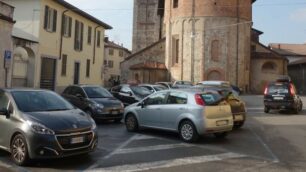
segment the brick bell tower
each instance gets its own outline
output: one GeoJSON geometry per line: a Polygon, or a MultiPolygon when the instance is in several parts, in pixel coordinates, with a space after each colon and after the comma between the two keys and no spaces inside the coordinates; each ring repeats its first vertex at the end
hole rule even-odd
{"type": "Polygon", "coordinates": [[[158,41],[163,37],[163,26],[164,6],[165,0],[134,0],[134,6],[133,29],[133,40],[132,49],[133,53],[145,48],[158,41]]]}

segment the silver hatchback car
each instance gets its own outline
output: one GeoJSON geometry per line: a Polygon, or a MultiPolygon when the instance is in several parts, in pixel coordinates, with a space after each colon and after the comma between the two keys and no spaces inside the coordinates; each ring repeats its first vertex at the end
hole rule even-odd
{"type": "Polygon", "coordinates": [[[233,119],[230,106],[224,101],[219,93],[215,92],[204,92],[197,90],[166,90],[155,93],[149,96],[138,103],[132,104],[125,109],[124,118],[127,130],[130,131],[137,131],[140,127],[160,129],[178,132],[181,138],[186,142],[193,142],[197,140],[200,135],[209,134],[213,134],[218,138],[224,138],[233,127],[233,119]]]}

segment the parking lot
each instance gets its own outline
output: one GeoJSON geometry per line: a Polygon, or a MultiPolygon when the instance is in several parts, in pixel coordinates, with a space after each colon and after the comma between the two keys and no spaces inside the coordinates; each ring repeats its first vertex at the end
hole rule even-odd
{"type": "MultiPolygon", "coordinates": [[[[306,150],[304,146],[306,139],[306,111],[304,110],[298,115],[289,114],[289,112],[281,112],[273,111],[269,114],[264,114],[262,104],[262,96],[243,96],[248,108],[247,121],[244,127],[234,131],[225,139],[219,140],[212,136],[207,136],[203,137],[195,144],[190,144],[182,142],[177,134],[163,131],[147,130],[142,130],[137,133],[130,133],[126,131],[124,124],[115,124],[111,122],[101,122],[98,124],[99,132],[99,141],[98,148],[94,153],[70,158],[52,160],[48,160],[33,162],[31,167],[18,167],[10,160],[8,152],[0,151],[0,171],[34,172],[51,171],[125,171],[193,171],[274,171],[303,171],[306,166],[306,150]]],[[[305,98],[303,98],[304,104],[306,104],[305,98]]]]}

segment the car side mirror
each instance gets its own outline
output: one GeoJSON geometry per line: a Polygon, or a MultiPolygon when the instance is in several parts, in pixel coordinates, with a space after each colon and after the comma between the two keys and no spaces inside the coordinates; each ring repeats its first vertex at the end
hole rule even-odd
{"type": "Polygon", "coordinates": [[[5,116],[6,116],[7,119],[10,118],[10,111],[4,108],[5,109],[1,109],[0,111],[0,115],[5,116]]]}

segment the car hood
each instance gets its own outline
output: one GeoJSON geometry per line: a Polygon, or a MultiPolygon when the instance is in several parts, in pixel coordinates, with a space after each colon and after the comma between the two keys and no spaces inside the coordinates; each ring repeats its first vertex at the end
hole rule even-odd
{"type": "Polygon", "coordinates": [[[120,101],[117,99],[113,97],[108,97],[110,98],[91,98],[90,100],[96,103],[101,104],[106,107],[115,106],[121,106],[121,101],[120,101]]]}
{"type": "Polygon", "coordinates": [[[42,124],[52,130],[56,132],[58,131],[77,130],[82,129],[89,128],[93,125],[91,120],[89,116],[85,113],[77,109],[73,109],[73,110],[62,111],[38,112],[29,112],[25,113],[25,115],[28,120],[42,124]]]}

